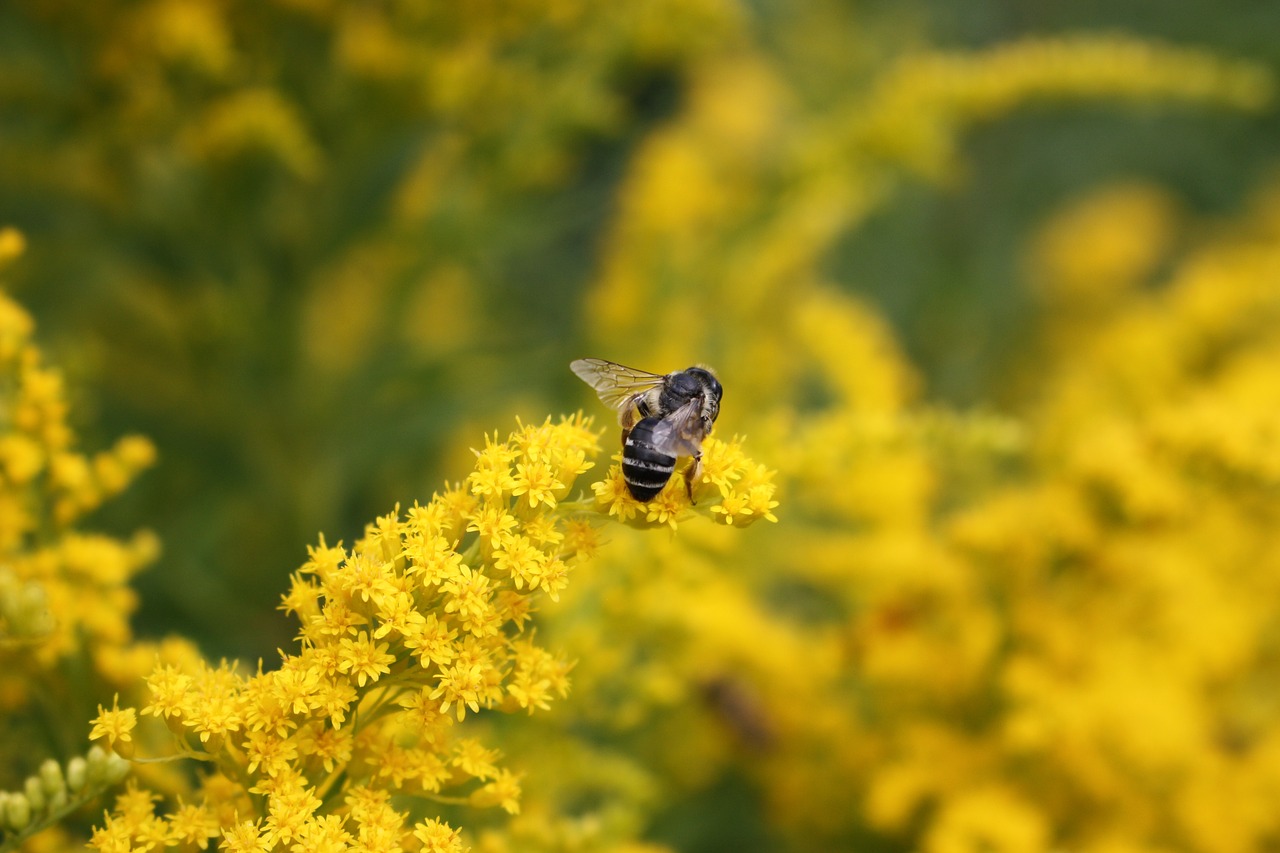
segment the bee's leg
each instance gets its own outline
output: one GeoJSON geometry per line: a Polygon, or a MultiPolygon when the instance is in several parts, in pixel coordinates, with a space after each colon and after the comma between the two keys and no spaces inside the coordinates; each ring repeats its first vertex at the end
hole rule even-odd
{"type": "Polygon", "coordinates": [[[640,419],[640,413],[637,406],[633,405],[629,405],[620,412],[620,422],[622,429],[622,445],[625,447],[629,435],[640,419]]]}
{"type": "Polygon", "coordinates": [[[686,485],[687,494],[689,499],[690,505],[696,505],[693,495],[693,483],[700,477],[702,465],[700,453],[693,457],[691,464],[686,468],[684,474],[686,485]]]}
{"type": "Polygon", "coordinates": [[[622,424],[622,446],[627,447],[627,435],[631,435],[631,430],[635,429],[635,425],[640,423],[640,418],[637,418],[636,406],[627,406],[618,417],[618,423],[622,424]]]}

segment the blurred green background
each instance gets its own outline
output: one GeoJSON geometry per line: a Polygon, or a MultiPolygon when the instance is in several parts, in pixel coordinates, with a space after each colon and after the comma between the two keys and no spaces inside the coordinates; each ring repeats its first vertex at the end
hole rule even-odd
{"type": "MultiPolygon", "coordinates": [[[[85,445],[99,448],[126,431],[148,434],[160,447],[160,464],[94,521],[111,532],[152,525],[166,550],[140,582],[140,633],[179,631],[198,640],[209,656],[269,657],[291,637],[277,599],[317,533],[350,542],[370,519],[462,475],[482,431],[595,403],[566,367],[575,356],[627,359],[593,331],[582,306],[606,251],[617,198],[635,148],[681,110],[691,68],[721,52],[767,61],[808,115],[838,115],[893,56],[924,48],[969,50],[1024,37],[1084,31],[1133,35],[1280,67],[1280,6],[1272,2],[803,2],[598,4],[241,2],[75,3],[58,0],[12,0],[0,5],[0,222],[23,230],[30,248],[7,277],[16,297],[34,312],[49,358],[66,367],[85,445]]],[[[1036,306],[1018,280],[1028,235],[1075,194],[1118,179],[1145,179],[1167,188],[1191,216],[1227,215],[1276,168],[1278,113],[1244,114],[1217,107],[1038,104],[977,127],[964,138],[965,171],[940,184],[905,174],[888,202],[839,240],[826,261],[828,278],[880,308],[923,378],[924,397],[946,403],[1004,405],[1019,390],[1009,373],[1027,342],[1036,306]]],[[[724,377],[730,389],[751,377],[724,377]]]]}

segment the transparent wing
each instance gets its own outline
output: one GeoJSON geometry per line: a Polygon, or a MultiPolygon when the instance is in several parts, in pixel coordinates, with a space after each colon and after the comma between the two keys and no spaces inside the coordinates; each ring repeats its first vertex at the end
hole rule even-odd
{"type": "Polygon", "coordinates": [[[661,385],[666,377],[603,360],[591,358],[574,360],[570,365],[572,371],[595,390],[600,398],[607,406],[624,412],[636,397],[661,385]]]}
{"type": "Polygon", "coordinates": [[[701,451],[701,443],[710,431],[710,426],[703,421],[701,415],[703,400],[701,396],[696,396],[659,422],[653,430],[652,439],[655,449],[673,456],[697,456],[701,451]]]}

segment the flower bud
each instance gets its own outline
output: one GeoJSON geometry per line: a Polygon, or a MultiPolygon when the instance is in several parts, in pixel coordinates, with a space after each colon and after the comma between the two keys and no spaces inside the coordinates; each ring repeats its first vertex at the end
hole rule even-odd
{"type": "Polygon", "coordinates": [[[68,795],[65,788],[49,796],[46,806],[47,812],[51,815],[56,814],[66,807],[69,801],[68,795]]]}
{"type": "Polygon", "coordinates": [[[66,777],[67,785],[72,793],[78,793],[85,788],[87,780],[88,763],[83,756],[75,756],[67,763],[66,777]]]}
{"type": "Polygon", "coordinates": [[[58,762],[52,759],[48,759],[39,767],[39,774],[41,785],[45,794],[51,798],[60,793],[66,794],[66,781],[61,767],[58,762]]]}
{"type": "Polygon", "coordinates": [[[114,784],[119,782],[126,778],[130,773],[132,769],[131,763],[121,756],[114,754],[109,754],[107,759],[106,774],[106,781],[108,785],[114,784]]]}
{"type": "Polygon", "coordinates": [[[25,796],[15,793],[10,793],[5,803],[4,822],[7,828],[15,832],[20,832],[29,825],[31,818],[31,805],[25,796]]]}
{"type": "Polygon", "coordinates": [[[87,754],[87,764],[86,781],[88,785],[96,787],[107,785],[108,773],[108,760],[111,754],[98,745],[93,745],[87,754]]]}
{"type": "Polygon", "coordinates": [[[44,810],[46,803],[46,798],[41,785],[40,779],[34,775],[25,779],[23,788],[26,799],[29,803],[31,812],[38,813],[44,810]]]}

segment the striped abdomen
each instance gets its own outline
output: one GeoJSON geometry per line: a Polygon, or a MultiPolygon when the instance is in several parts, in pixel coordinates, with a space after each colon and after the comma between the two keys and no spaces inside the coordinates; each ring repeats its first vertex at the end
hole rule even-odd
{"type": "Polygon", "coordinates": [[[677,459],[658,450],[653,446],[652,435],[654,427],[661,421],[661,417],[651,416],[639,421],[625,438],[621,470],[632,497],[641,502],[649,501],[661,491],[673,474],[677,459]]]}

